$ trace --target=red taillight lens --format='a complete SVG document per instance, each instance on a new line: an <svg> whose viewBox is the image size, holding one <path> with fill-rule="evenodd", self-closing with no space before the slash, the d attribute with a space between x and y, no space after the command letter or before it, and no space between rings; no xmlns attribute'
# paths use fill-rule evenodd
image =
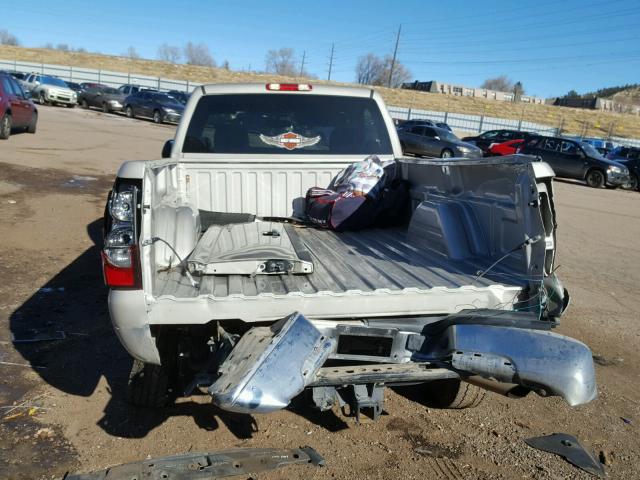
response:
<svg viewBox="0 0 640 480"><path fill-rule="evenodd" d="M105 284L111 288L130 288L137 289L141 288L141 278L139 268L139 254L137 245L126 248L130 260L128 268L115 265L111 262L108 254L104 250L101 252L104 280Z"/></svg>
<svg viewBox="0 0 640 480"><path fill-rule="evenodd" d="M270 83L266 85L266 89L272 91L310 91L314 88L309 84L303 84L281 83Z"/></svg>
<svg viewBox="0 0 640 480"><path fill-rule="evenodd" d="M104 280L106 285L111 288L125 288L138 289L142 288L141 271L137 229L138 222L137 217L139 211L138 198L139 186L126 180L116 181L116 186L110 196L105 211L105 232L103 249L101 253Z"/></svg>

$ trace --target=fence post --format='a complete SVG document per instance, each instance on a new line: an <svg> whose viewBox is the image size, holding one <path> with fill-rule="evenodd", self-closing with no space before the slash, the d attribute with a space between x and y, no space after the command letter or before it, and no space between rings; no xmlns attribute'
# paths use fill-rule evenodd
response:
<svg viewBox="0 0 640 480"><path fill-rule="evenodd" d="M98 70L98 82L96 83L101 83L101 70Z"/></svg>
<svg viewBox="0 0 640 480"><path fill-rule="evenodd" d="M69 77L70 81L73 81L73 68L71 65L69 68Z"/></svg>
<svg viewBox="0 0 640 480"><path fill-rule="evenodd" d="M190 91L189 84L189 80L187 80L186 83L186 92L188 93Z"/></svg>
<svg viewBox="0 0 640 480"><path fill-rule="evenodd" d="M128 72L127 75L127 84L130 84L131 83L130 72Z"/></svg>
<svg viewBox="0 0 640 480"><path fill-rule="evenodd" d="M517 130L520 131L522 130L522 121L523 121L521 117L518 122L518 125Z"/></svg>
<svg viewBox="0 0 640 480"><path fill-rule="evenodd" d="M44 64L45 63L41 62L41 74L44 75Z"/></svg>
<svg viewBox="0 0 640 480"><path fill-rule="evenodd" d="M478 129L478 133L482 133L483 124L484 120L484 115L481 115Z"/></svg>
<svg viewBox="0 0 640 480"><path fill-rule="evenodd" d="M408 109L407 116L407 120L411 120L411 116L412 110L410 106Z"/></svg>
<svg viewBox="0 0 640 480"><path fill-rule="evenodd" d="M159 76L157 80L158 92L160 89L161 79Z"/></svg>
<svg viewBox="0 0 640 480"><path fill-rule="evenodd" d="M448 121L448 113L450 112L446 111L444 113L444 123L447 123Z"/></svg>

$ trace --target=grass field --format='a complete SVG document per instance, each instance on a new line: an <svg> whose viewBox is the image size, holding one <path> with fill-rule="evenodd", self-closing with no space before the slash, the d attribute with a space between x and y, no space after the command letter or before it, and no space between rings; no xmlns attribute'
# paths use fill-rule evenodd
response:
<svg viewBox="0 0 640 480"><path fill-rule="evenodd" d="M388 105L470 114L484 115L503 118L520 119L552 126L562 126L565 133L578 134L585 132L587 136L606 136L610 131L613 136L640 138L640 116L542 105L502 102L466 97L459 97L397 89L376 87ZM267 74L248 73L222 69L169 63L165 62L86 53L65 52L55 50L0 46L0 58L12 60L37 62L109 70L199 82L211 82L282 81L290 78Z"/></svg>

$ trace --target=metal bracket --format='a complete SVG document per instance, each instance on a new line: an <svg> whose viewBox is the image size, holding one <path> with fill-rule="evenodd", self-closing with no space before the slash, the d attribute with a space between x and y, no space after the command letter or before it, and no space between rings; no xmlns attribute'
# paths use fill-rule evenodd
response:
<svg viewBox="0 0 640 480"><path fill-rule="evenodd" d="M142 479L189 480L211 480L241 475L248 475L277 469L285 466L299 464L308 464L316 466L325 466L325 459L310 446L297 449L237 449L224 451L217 453L197 453L165 457L126 464L91 473L81 474L66 474L62 480L129 480L133 478Z"/></svg>

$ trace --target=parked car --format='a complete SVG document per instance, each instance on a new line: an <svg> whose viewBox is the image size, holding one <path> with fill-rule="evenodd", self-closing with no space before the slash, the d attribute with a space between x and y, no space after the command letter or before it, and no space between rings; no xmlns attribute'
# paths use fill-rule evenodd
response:
<svg viewBox="0 0 640 480"><path fill-rule="evenodd" d="M171 90L167 92L167 94L179 101L181 104L186 105L187 102L190 96L190 94L183 91Z"/></svg>
<svg viewBox="0 0 640 480"><path fill-rule="evenodd" d="M63 80L52 76L43 75L38 77L37 84L31 91L32 96L40 105L51 104L64 105L70 108L74 108L77 103L77 94L71 89L67 85Z"/></svg>
<svg viewBox="0 0 640 480"><path fill-rule="evenodd" d="M621 163L606 159L590 144L566 138L559 137L531 136L526 140L519 153L534 155L538 156L552 167L557 177L564 178L583 180L591 187L598 188L605 186L616 187L625 185L629 180L629 173L627 168Z"/></svg>
<svg viewBox="0 0 640 480"><path fill-rule="evenodd" d="M125 95L129 95L142 91L148 91L157 92L158 90L133 84L126 84L119 87L118 86L118 90Z"/></svg>
<svg viewBox="0 0 640 480"><path fill-rule="evenodd" d="M486 131L479 135L462 138L462 141L475 145L481 149L484 154L489 154L489 150L492 144L497 143L503 143L510 140L524 139L528 136L527 132L515 130L503 129L498 130L492 130Z"/></svg>
<svg viewBox="0 0 640 480"><path fill-rule="evenodd" d="M106 113L123 110L124 106L125 95L115 88L103 86L91 87L81 92L78 98L78 103L85 109L92 107L100 108Z"/></svg>
<svg viewBox="0 0 640 480"><path fill-rule="evenodd" d="M79 98L79 95L82 91L83 90L81 85L79 83L70 81L65 81L65 82L69 88L75 92L78 96Z"/></svg>
<svg viewBox="0 0 640 480"><path fill-rule="evenodd" d="M103 275L109 288L108 309L119 340L133 358L128 399L138 406L164 408L178 395L189 395L198 388L206 388L217 408L238 413L267 413L283 409L300 394L323 412L346 403L357 419L361 408L373 408L375 420L383 410L383 389L389 384L421 384L424 397L443 408L467 408L479 405L486 389L522 394L559 395L573 406L588 403L598 397L592 352L582 343L550 330L568 304L568 297L555 272L554 259L557 245L551 167L524 156L484 160L480 168L473 162L418 161L403 157L399 139L380 94L371 89L324 85L205 85L191 93L192 109L182 119L175 136L163 149L163 158L125 162L120 168L104 212ZM385 158L389 180L383 203L354 197L359 213L376 222L375 209L386 208L384 218L370 227L340 233L294 220L305 215L305 189L324 183L375 162L370 155Z"/></svg>
<svg viewBox="0 0 640 480"><path fill-rule="evenodd" d="M491 155L496 156L511 155L517 153L518 149L524 144L524 140L520 139L510 140L506 142L500 143L495 143L490 146L488 152Z"/></svg>
<svg viewBox="0 0 640 480"><path fill-rule="evenodd" d="M27 74L22 72L11 72L11 75L17 80L23 80L26 78Z"/></svg>
<svg viewBox="0 0 640 480"><path fill-rule="evenodd" d="M81 89L84 90L91 88L104 88L108 87L106 85L94 82L81 82L80 85Z"/></svg>
<svg viewBox="0 0 640 480"><path fill-rule="evenodd" d="M482 152L479 148L471 144L463 142L451 132L447 130L427 125L412 125L408 127L401 126L398 130L398 134L404 154L405 153L421 156L448 158L454 157L473 158L482 158Z"/></svg>
<svg viewBox="0 0 640 480"><path fill-rule="evenodd" d="M640 190L640 147L626 147L620 146L612 150L607 156L608 159L619 162L626 166L629 171L629 183L622 187L633 190Z"/></svg>
<svg viewBox="0 0 640 480"><path fill-rule="evenodd" d="M175 99L167 94L158 92L142 90L126 97L124 101L124 110L126 115L131 118L140 117L144 117L151 118L156 123L170 122L175 123L179 121L184 110L184 106Z"/></svg>
<svg viewBox="0 0 640 480"><path fill-rule="evenodd" d="M451 132L452 132L452 130L450 126L446 123L442 122L435 123L437 124L435 125L439 128L445 129Z"/></svg>
<svg viewBox="0 0 640 480"><path fill-rule="evenodd" d="M43 75L34 73L29 73L24 79L20 81L23 88L23 90L31 92L34 88L38 86L41 82Z"/></svg>
<svg viewBox="0 0 640 480"><path fill-rule="evenodd" d="M36 133L38 115L37 108L29 98L29 94L24 92L18 81L8 74L0 73L0 139L8 139L13 129L20 128L24 128L29 133Z"/></svg>

